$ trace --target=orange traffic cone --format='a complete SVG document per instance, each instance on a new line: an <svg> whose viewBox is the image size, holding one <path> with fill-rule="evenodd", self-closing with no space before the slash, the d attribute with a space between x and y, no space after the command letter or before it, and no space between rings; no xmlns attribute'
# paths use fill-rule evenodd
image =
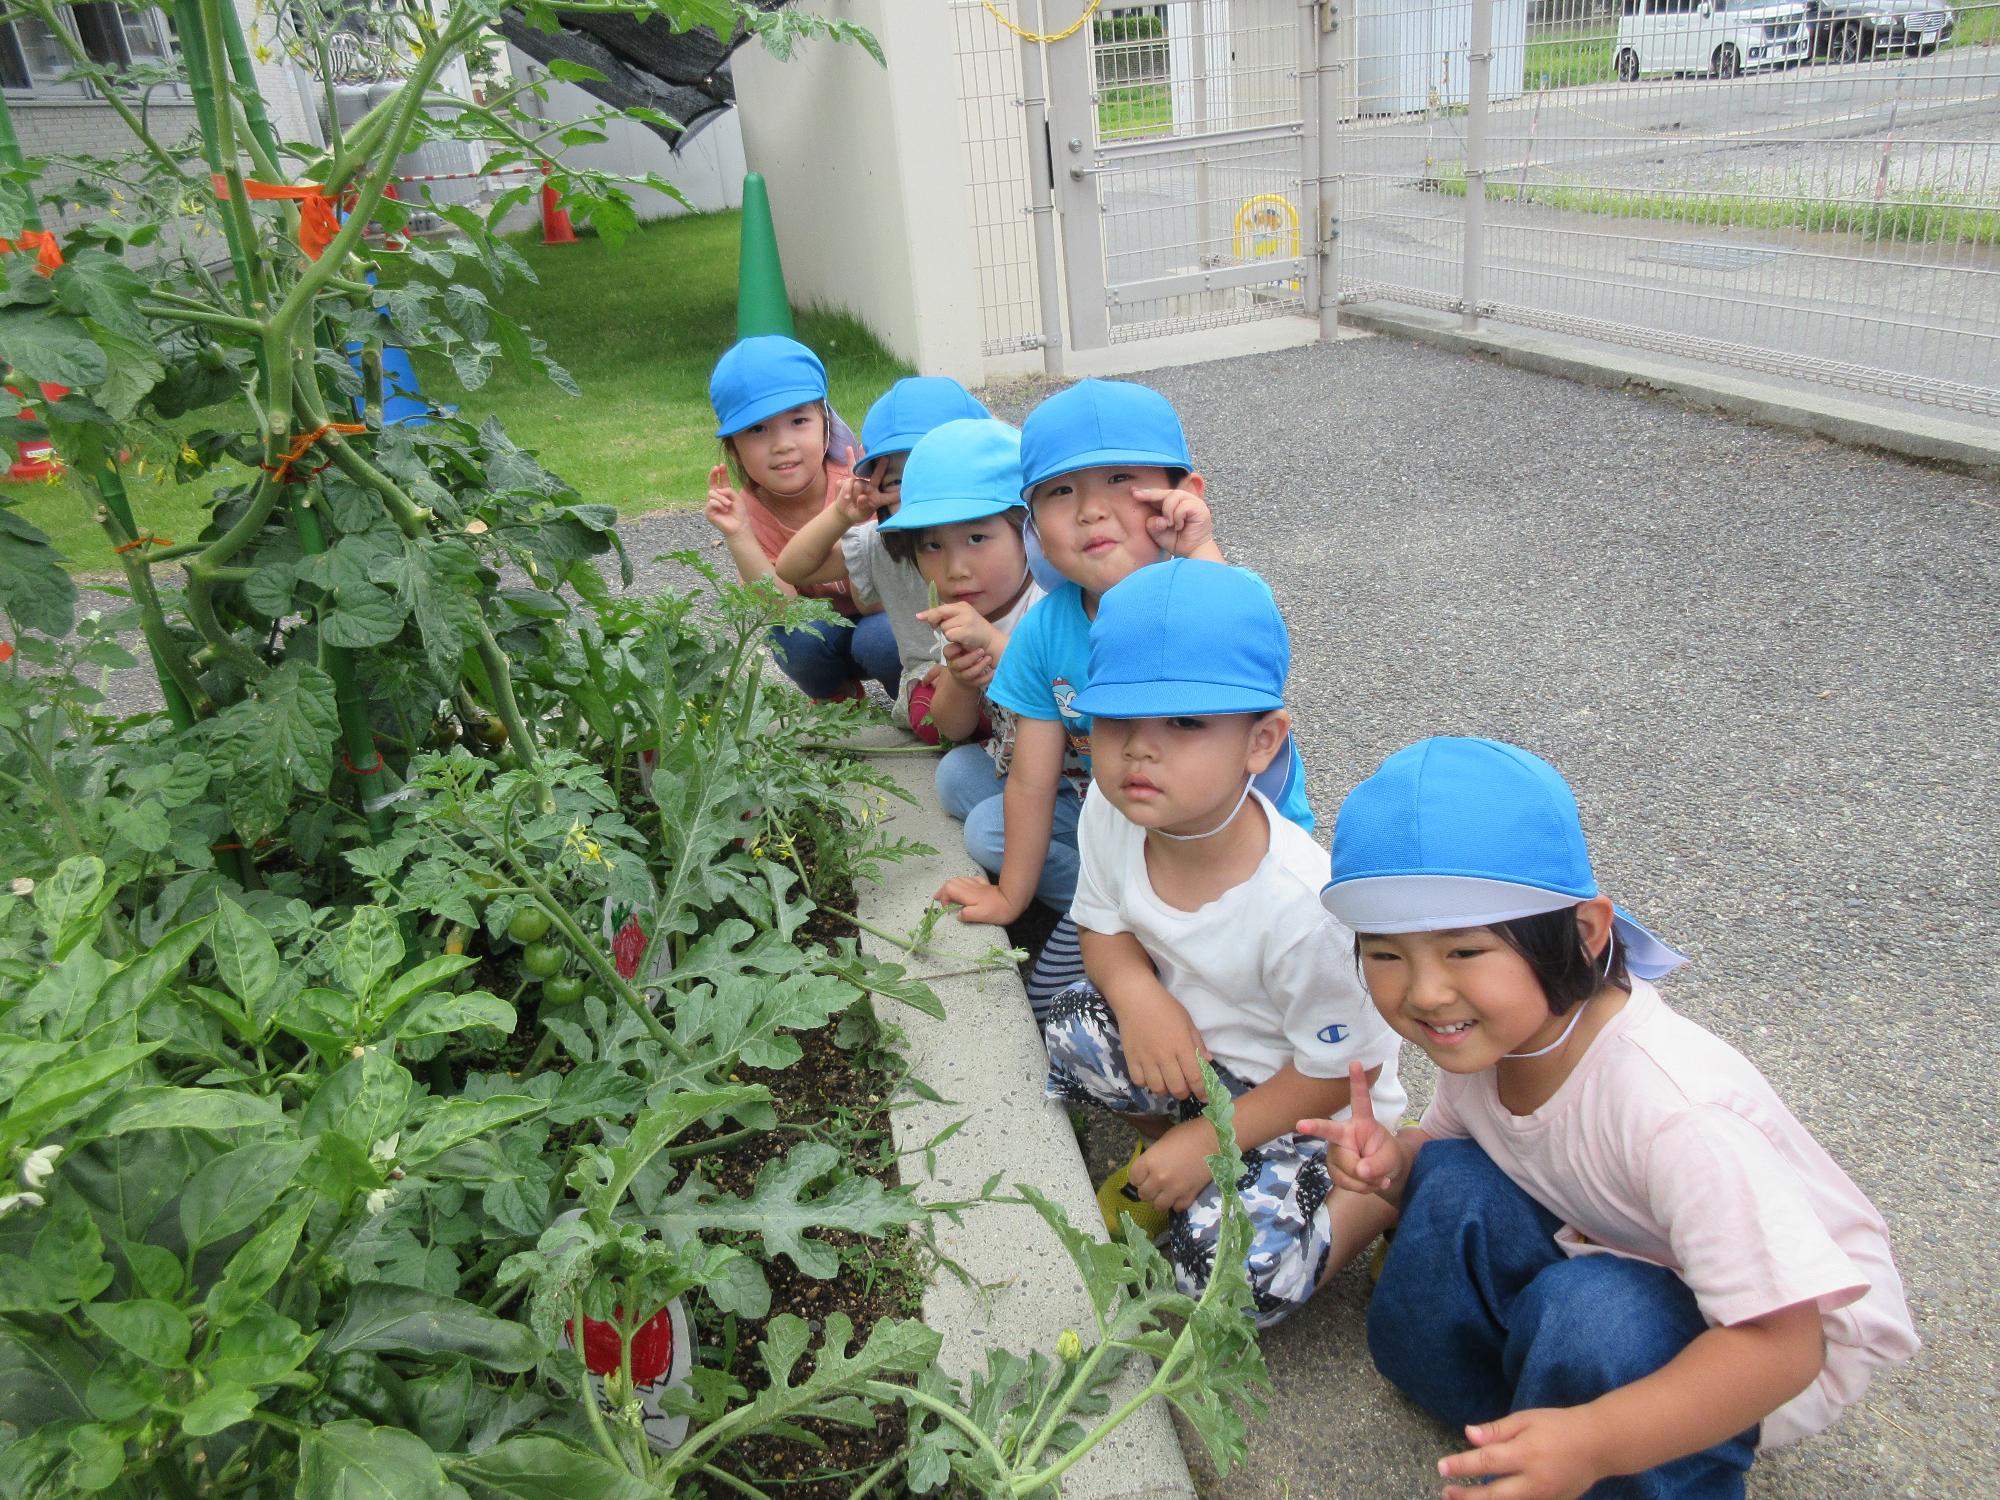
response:
<svg viewBox="0 0 2000 1500"><path fill-rule="evenodd" d="M543 245L561 245L577 243L577 239L567 210L561 206L559 195L550 178L550 163L543 162L544 184L542 191L542 211L544 234Z"/></svg>

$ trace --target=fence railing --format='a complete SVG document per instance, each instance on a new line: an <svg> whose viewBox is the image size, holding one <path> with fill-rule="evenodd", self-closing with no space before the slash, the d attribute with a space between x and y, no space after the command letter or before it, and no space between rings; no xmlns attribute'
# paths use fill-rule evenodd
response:
<svg viewBox="0 0 2000 1500"><path fill-rule="evenodd" d="M1848 388L1901 402L2000 415L2000 0L1954 6L1922 0L1504 0L1351 0L1336 55L1348 104L1327 143L1338 225L1342 300L1393 300Z"/></svg>

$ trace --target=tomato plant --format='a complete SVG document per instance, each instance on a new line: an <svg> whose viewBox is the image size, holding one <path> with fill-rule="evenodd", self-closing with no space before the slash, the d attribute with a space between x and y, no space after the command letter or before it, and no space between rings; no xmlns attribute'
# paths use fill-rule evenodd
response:
<svg viewBox="0 0 2000 1500"><path fill-rule="evenodd" d="M936 1370L939 1333L912 1321L768 1320L756 1394L719 1367L697 1372L683 1444L652 1452L623 1380L637 1333L618 1313L695 1298L721 1319L769 1312L774 1261L817 1280L840 1264L825 1235L883 1241L926 1213L821 1141L784 1136L741 1197L701 1174L703 1140L772 1129L766 1091L737 1080L799 1060L797 1033L852 1025L871 996L937 1011L926 986L855 947L803 939L820 881L861 878L906 851L856 808L889 788L855 763L813 752L848 721L763 679L765 636L826 617L826 606L708 577L711 590L633 599L612 508L581 497L491 421L384 426L378 369L384 341L433 354L472 389L502 360L565 391L574 383L500 303L528 268L496 225L531 189L504 192L489 210L438 204L444 236L398 238L417 276L384 278L367 226L406 231L409 209L384 196L399 159L431 140L477 138L492 169L548 159L569 209L611 239L633 219L620 182L561 160L596 124L541 120L528 85L476 103L439 94L443 71L497 39L498 4L350 6L291 0L298 50L331 86L330 37L367 34L394 50L401 81L323 145L278 141L264 113L233 4L174 0L177 57L153 73L101 66L50 0L15 5L132 132L129 154L44 167L21 156L0 98L0 358L30 407L7 437L54 443L117 552L116 603L88 612L47 539L0 497L0 1132L0 1388L7 1494L284 1497L712 1494L714 1459L748 1435L908 1409L910 1440L875 1479L1012 1496L1046 1493L1109 1425L1085 1427L1132 1350L1162 1361L1149 1393L1177 1401L1226 1462L1261 1370L1228 1247L1201 1303L1179 1296L1150 1245L1098 1246L1037 1202L1091 1284L1098 1338L1055 1359L998 1352L963 1384ZM701 22L783 52L810 36L874 44L849 22L733 0L528 0L524 20L547 27L568 10L676 31ZM213 497L196 534L159 537L125 475L166 443L172 479ZM522 1068L515 1002L481 986L504 934L543 983L535 1068ZM105 673L135 666L131 638L155 671L164 712L116 717L103 702ZM579 1321L620 1344L600 1408L583 1360L562 1330ZM196 106L191 138L162 139L149 103L169 83ZM39 224L47 200L69 209L60 241Z"/></svg>

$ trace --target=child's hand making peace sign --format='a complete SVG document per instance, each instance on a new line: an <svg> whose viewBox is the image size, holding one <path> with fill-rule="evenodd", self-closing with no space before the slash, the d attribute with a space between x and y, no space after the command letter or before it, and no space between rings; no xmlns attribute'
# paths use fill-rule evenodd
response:
<svg viewBox="0 0 2000 1500"><path fill-rule="evenodd" d="M1406 1170L1406 1156L1394 1132L1374 1118L1366 1071L1360 1061L1350 1062L1350 1118L1340 1121L1317 1119L1299 1121L1298 1132L1320 1138L1328 1144L1327 1164L1339 1188L1358 1193L1391 1193Z"/></svg>
<svg viewBox="0 0 2000 1500"><path fill-rule="evenodd" d="M1159 514L1146 518L1147 529L1167 558L1198 556L1202 547L1213 542L1212 514L1197 480L1197 487L1164 489L1134 488L1131 492L1133 499L1158 507Z"/></svg>
<svg viewBox="0 0 2000 1500"><path fill-rule="evenodd" d="M735 495L728 467L719 462L710 471L704 515L710 525L727 538L739 536L749 524L749 517Z"/></svg>
<svg viewBox="0 0 2000 1500"><path fill-rule="evenodd" d="M861 525L874 518L884 502L884 497L877 491L871 477L851 473L837 484L833 493L833 505L851 525ZM856 459L855 451L850 444L846 453L846 463L851 471Z"/></svg>

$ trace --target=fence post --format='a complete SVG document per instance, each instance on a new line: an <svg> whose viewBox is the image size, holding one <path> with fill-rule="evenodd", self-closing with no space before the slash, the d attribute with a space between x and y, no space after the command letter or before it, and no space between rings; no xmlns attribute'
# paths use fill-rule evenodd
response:
<svg viewBox="0 0 2000 1500"><path fill-rule="evenodd" d="M1468 110L1466 136L1466 193L1463 226L1463 262L1461 308L1462 327L1471 332L1480 324L1486 196L1488 110L1492 51L1492 0L1472 0L1469 48Z"/></svg>
<svg viewBox="0 0 2000 1500"><path fill-rule="evenodd" d="M1315 221L1316 255L1320 293L1318 309L1321 341L1333 342L1338 338L1341 283L1340 225L1340 122L1345 64L1341 58L1338 33L1341 22L1338 0L1317 0L1308 11L1316 62L1319 193Z"/></svg>
<svg viewBox="0 0 2000 1500"><path fill-rule="evenodd" d="M1054 219L1053 147L1050 139L1042 43L1021 38L1019 45L1030 194L1029 212L1032 218L1042 355L1045 373L1053 378L1064 375L1062 319ZM1027 20L1023 29L1040 35L1042 23L1040 0L1023 0L1022 13Z"/></svg>
<svg viewBox="0 0 2000 1500"><path fill-rule="evenodd" d="M1316 318L1322 305L1323 288L1320 252L1324 184L1322 167L1323 131L1319 121L1319 0L1300 0L1297 38L1299 97L1302 138L1302 189L1304 234L1300 248L1305 260L1304 292L1306 310Z"/></svg>

